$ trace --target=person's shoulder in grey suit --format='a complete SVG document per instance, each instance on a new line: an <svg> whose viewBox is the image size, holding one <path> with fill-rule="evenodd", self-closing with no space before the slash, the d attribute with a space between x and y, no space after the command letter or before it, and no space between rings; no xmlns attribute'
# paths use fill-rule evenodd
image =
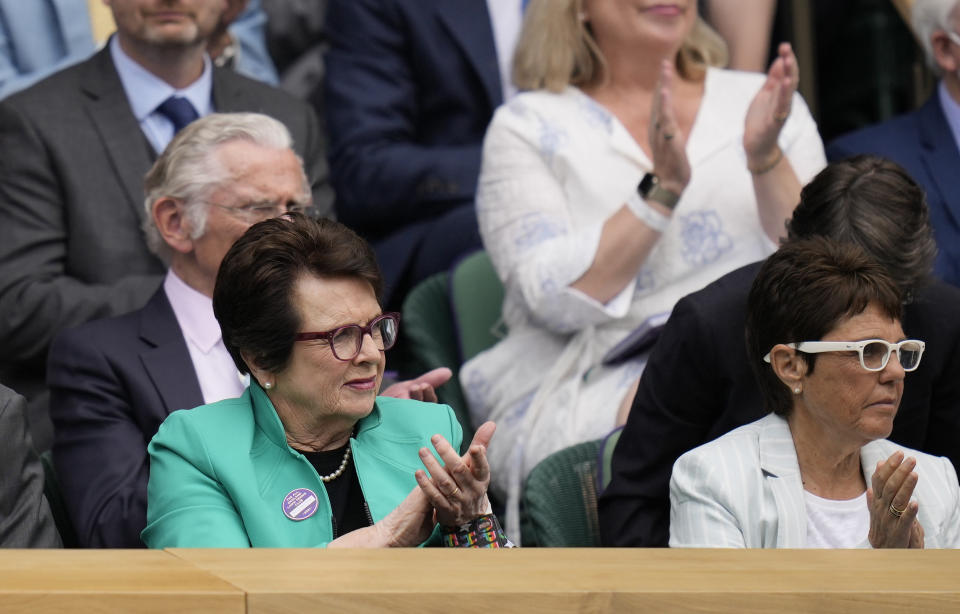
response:
<svg viewBox="0 0 960 614"><path fill-rule="evenodd" d="M56 529L49 506L44 496L44 474L40 461L33 448L26 418L26 403L24 398L5 386L0 385L0 547L21 548L49 548L61 546L61 541Z"/></svg>

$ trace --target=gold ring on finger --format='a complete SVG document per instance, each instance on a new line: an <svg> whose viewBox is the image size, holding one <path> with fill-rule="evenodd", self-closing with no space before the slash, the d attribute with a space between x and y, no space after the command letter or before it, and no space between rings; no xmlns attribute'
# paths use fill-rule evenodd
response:
<svg viewBox="0 0 960 614"><path fill-rule="evenodd" d="M455 489L450 493L449 497L454 497L459 494L461 490L459 486L455 486Z"/></svg>
<svg viewBox="0 0 960 614"><path fill-rule="evenodd" d="M788 111L787 113L779 113L774 115L774 119L778 122L782 123L786 121L789 116L789 115Z"/></svg>
<svg viewBox="0 0 960 614"><path fill-rule="evenodd" d="M890 514L897 518L901 518L906 509L907 508L901 509L896 508L892 502L891 503L888 508Z"/></svg>

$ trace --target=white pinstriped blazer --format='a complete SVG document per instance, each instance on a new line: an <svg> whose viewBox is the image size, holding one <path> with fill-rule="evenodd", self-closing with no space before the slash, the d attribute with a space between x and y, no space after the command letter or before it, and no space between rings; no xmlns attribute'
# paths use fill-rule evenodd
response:
<svg viewBox="0 0 960 614"><path fill-rule="evenodd" d="M670 547L806 548L807 526L806 509L797 456L788 423L781 417L771 414L684 454L675 463L670 483L671 516ZM924 529L926 548L960 548L960 487L955 469L948 459L915 451L886 440L876 440L861 448L861 463L868 485L876 464L898 450L916 458L919 479L912 498L920 503L918 518Z"/></svg>

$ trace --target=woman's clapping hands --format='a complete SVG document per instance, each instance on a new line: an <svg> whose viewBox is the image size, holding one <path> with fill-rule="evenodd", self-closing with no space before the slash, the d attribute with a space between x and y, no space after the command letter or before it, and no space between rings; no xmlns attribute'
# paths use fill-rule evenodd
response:
<svg viewBox="0 0 960 614"><path fill-rule="evenodd" d="M774 163L782 154L778 149L777 142L780 132L790 113L793 96L797 89L799 78L799 72L796 58L789 43L781 43L778 49L778 56L771 65L765 82L749 106L745 120L743 144L747 157L748 166L752 169L763 169Z"/></svg>
<svg viewBox="0 0 960 614"><path fill-rule="evenodd" d="M444 463L443 467L425 447L420 449L420 458L430 475L421 470L416 472L416 478L420 488L434 508L437 522L443 526L454 527L467 523L491 511L489 501L486 494L490 479L490 471L486 456L486 449L495 430L494 422L485 422L476 432L467 453L461 457L443 437L436 435L430 441Z"/></svg>

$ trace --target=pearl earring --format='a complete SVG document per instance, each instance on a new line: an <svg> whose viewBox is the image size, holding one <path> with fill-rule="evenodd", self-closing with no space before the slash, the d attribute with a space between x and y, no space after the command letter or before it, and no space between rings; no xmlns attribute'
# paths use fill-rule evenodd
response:
<svg viewBox="0 0 960 614"><path fill-rule="evenodd" d="M802 387L798 386L794 388L793 393L799 395L801 392L801 388Z"/></svg>
<svg viewBox="0 0 960 614"><path fill-rule="evenodd" d="M267 391L268 390L272 389L273 385L271 382L266 382L264 383L264 387Z"/></svg>

